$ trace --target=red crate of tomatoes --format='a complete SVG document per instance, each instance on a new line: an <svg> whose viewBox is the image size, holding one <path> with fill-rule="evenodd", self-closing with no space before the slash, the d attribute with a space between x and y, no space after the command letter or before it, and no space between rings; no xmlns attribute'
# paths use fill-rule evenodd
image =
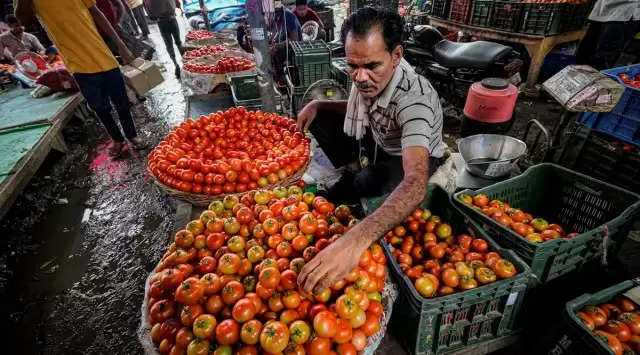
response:
<svg viewBox="0 0 640 355"><path fill-rule="evenodd" d="M478 225L472 222L468 224L464 217L453 205L446 191L436 185L429 185L426 198L405 222L389 231L384 237L384 247L391 264L392 275L400 287L401 300L394 311L394 318L399 320L398 325L392 320L392 327L404 341L406 347L414 354L432 354L450 351L504 336L517 330L516 320L531 274L529 268L512 251L499 248ZM382 199L369 200L367 211L372 210L382 203Z"/></svg>
<svg viewBox="0 0 640 355"><path fill-rule="evenodd" d="M270 113L259 111L247 111L243 106L200 116L197 120L188 119L174 128L148 155L148 167L155 178L166 187L182 192L205 197L224 194L241 193L283 183L294 184L304 172L310 155L310 140L302 135L293 120Z"/></svg>
<svg viewBox="0 0 640 355"><path fill-rule="evenodd" d="M309 192L303 193L299 186L294 187L263 190L242 197L230 196L212 202L199 218L188 223L184 229L177 232L172 243L150 277L146 298L151 340L161 353L182 354L255 354L259 353L322 354L334 351L343 354L354 354L365 349L370 337L378 333L383 312L381 292L386 278L386 257L380 245L375 243L360 257L360 265L344 279L324 290L309 295L298 288L297 273L320 251L328 247L357 222L346 205L336 207L328 201Z"/></svg>

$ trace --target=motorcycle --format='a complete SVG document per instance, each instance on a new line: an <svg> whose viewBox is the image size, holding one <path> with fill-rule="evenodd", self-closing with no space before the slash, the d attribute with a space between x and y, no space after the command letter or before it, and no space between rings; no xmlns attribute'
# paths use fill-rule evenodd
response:
<svg viewBox="0 0 640 355"><path fill-rule="evenodd" d="M520 71L523 62L520 58L520 54L508 46L493 42L485 41L463 42L454 42L447 39L434 27L427 25L412 25L410 21L406 21L404 35L404 57L418 72L429 80L440 96L445 116L462 119L462 108L470 85L485 78L494 77L509 79L515 86L521 82Z"/></svg>

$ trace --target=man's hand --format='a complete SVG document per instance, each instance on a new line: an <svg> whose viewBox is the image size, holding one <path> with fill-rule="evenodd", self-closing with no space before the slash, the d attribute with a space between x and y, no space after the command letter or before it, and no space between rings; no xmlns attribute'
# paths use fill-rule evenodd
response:
<svg viewBox="0 0 640 355"><path fill-rule="evenodd" d="M313 120L316 118L317 112L317 101L312 101L300 110L298 114L297 125L298 129L304 134L308 129Z"/></svg>
<svg viewBox="0 0 640 355"><path fill-rule="evenodd" d="M334 242L321 251L308 263L303 267L298 277L298 284L302 287L305 292L319 292L329 287L339 281L345 278L347 274L354 270L358 265L360 257L369 246L367 242L363 241L356 229L356 226Z"/></svg>
<svg viewBox="0 0 640 355"><path fill-rule="evenodd" d="M120 54L123 64L126 65L130 64L135 58L135 57L131 51L126 47L127 46L123 44L119 46L118 47L118 53Z"/></svg>

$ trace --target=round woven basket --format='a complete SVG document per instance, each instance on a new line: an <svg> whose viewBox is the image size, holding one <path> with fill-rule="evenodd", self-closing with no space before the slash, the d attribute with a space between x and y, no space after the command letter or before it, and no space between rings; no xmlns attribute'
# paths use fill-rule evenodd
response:
<svg viewBox="0 0 640 355"><path fill-rule="evenodd" d="M214 195L196 194L184 192L165 185L153 174L147 164L147 170L156 185L166 192L170 196L183 200L190 203L195 206L207 207L212 201L222 199L227 196L235 195L239 198L246 194L256 190L251 190L241 193L234 193ZM310 164L311 157L308 157L306 164L300 169L290 176L283 180L275 184L272 184L264 187L264 189L272 189L279 186L288 187L295 184L300 180Z"/></svg>

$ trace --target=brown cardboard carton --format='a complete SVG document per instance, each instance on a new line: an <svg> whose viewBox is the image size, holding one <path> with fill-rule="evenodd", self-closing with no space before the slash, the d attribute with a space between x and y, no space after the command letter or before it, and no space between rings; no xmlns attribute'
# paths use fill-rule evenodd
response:
<svg viewBox="0 0 640 355"><path fill-rule="evenodd" d="M144 95L153 88L157 86L164 81L161 73L158 67L152 62L140 58L136 58L131 64L122 67L122 71L128 86L134 89L138 95Z"/></svg>

